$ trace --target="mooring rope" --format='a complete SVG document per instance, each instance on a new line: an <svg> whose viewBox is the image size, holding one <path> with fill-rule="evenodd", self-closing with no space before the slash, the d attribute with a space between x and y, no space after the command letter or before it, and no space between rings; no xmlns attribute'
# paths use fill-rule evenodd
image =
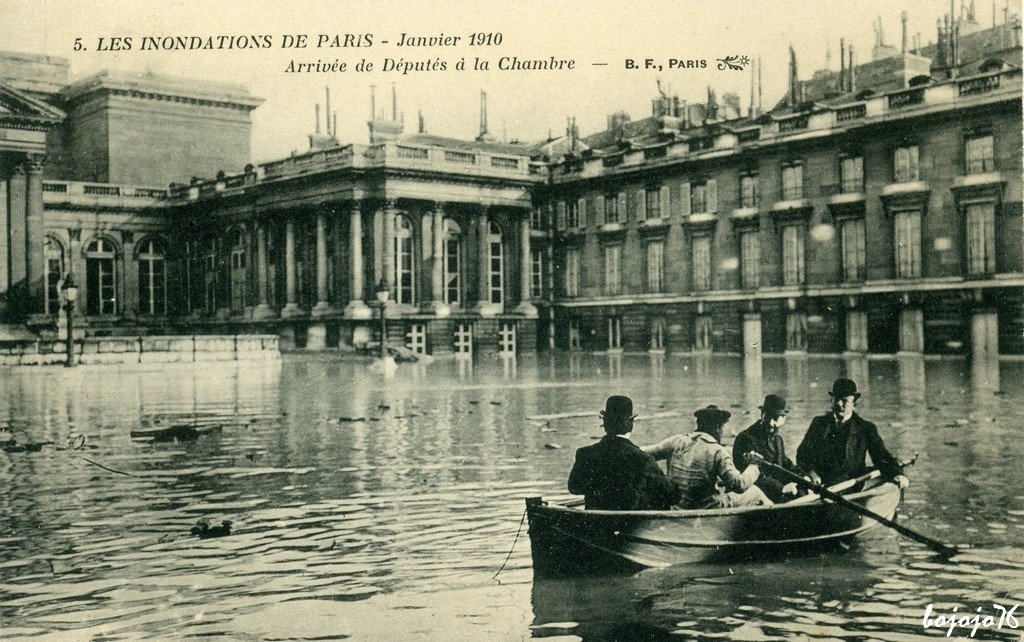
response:
<svg viewBox="0 0 1024 642"><path fill-rule="evenodd" d="M496 579L500 573L504 570L512 555L515 547L520 535L527 516L527 511L524 509L522 517L515 537L509 552L502 565L501 566L492 578L492 581Z"/></svg>

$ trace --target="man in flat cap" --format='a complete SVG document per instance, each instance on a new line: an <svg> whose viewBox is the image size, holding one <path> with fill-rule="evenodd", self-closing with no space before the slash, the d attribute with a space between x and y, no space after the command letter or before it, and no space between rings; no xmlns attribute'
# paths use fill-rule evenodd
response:
<svg viewBox="0 0 1024 642"><path fill-rule="evenodd" d="M676 507L684 509L717 508L769 504L773 503L754 485L760 473L752 458L743 458L745 468L742 473L737 469L727 448L720 443L723 428L731 416L729 412L711 405L695 412L697 429L689 434L679 434L643 449L657 460L667 460L669 477L682 493Z"/></svg>
<svg viewBox="0 0 1024 642"><path fill-rule="evenodd" d="M835 379L831 391L832 407L829 413L814 418L797 452L797 465L808 473L812 481L828 486L860 476L867 472L866 456L870 455L872 463L880 470L883 476L894 479L902 489L908 484L900 463L887 449L878 432L876 425L864 419L854 411L856 403L861 396L854 381L846 378Z"/></svg>
<svg viewBox="0 0 1024 642"><path fill-rule="evenodd" d="M585 495L585 509L600 510L666 510L678 499L678 492L652 457L641 450L630 439L635 417L631 398L623 396L612 396L607 399L605 409L601 414L606 435L596 444L578 449L568 483L569 493Z"/></svg>
<svg viewBox="0 0 1024 642"><path fill-rule="evenodd" d="M743 457L750 452L755 452L762 456L765 461L800 475L804 474L785 453L785 444L778 431L785 423L788 412L785 398L774 394L768 394L759 408L761 412L759 420L738 435L733 446L733 461L743 461ZM756 484L773 502L781 502L794 497L798 493L797 485L792 482L787 483L776 478L769 469L761 474Z"/></svg>

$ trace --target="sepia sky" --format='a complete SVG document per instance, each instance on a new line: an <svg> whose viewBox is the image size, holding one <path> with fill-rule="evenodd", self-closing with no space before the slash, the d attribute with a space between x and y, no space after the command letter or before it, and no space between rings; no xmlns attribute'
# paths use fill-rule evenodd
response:
<svg viewBox="0 0 1024 642"><path fill-rule="evenodd" d="M744 110L749 102L750 72L718 71L716 59L729 55L763 56L764 106L770 106L785 92L789 43L796 48L801 79L825 65L826 48L831 42L833 69L839 69L839 37L855 44L858 62L870 60L875 16L882 16L887 45L900 45L900 11L908 11L910 34L921 33L922 46L936 39L936 19L950 8L946 0L860 0L844 3L832 0L712 1L542 1L506 2L411 2L347 0L288 1L192 0L1 0L0 49L67 57L73 80L109 67L240 83L267 101L253 113L253 157L258 163L307 149L314 122L314 103L323 102L324 87L330 85L341 141L366 143L370 84L378 85L378 106L390 104L390 86L394 81L407 131L415 131L417 109L423 112L428 132L471 139L478 131L480 89L488 92L490 130L495 137L530 141L564 133L566 117L575 115L582 135L605 128L607 114L625 109L635 120L649 115L658 77L683 99L703 102L709 83L721 94L731 91L740 93ZM274 49L150 52L137 50L142 36L208 36L272 34ZM415 61L439 58L448 62L449 71L425 73L355 73L354 66L363 57L380 65L385 57ZM496 62L501 57L575 59L573 71L497 71ZM625 59L707 59L707 69L624 70ZM316 34L374 33L375 44L368 48L315 48ZM402 32L413 35L463 35L457 47L405 48L394 46ZM292 59L298 62L348 62L347 72L328 74L288 74L283 71ZM132 52L95 52L97 37L132 36ZM451 66L462 56L491 59L491 72L455 72ZM467 36L474 32L501 32L504 41L498 47L468 47ZM306 49L280 49L283 34L308 34L313 41ZM992 25L992 0L977 3L978 20L984 27ZM74 37L81 37L88 51L72 52ZM1004 0L995 9L1002 15Z"/></svg>

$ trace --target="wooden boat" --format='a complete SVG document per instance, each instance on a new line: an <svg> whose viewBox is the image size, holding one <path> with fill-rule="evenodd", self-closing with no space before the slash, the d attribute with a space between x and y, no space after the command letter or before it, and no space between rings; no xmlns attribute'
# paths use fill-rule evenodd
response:
<svg viewBox="0 0 1024 642"><path fill-rule="evenodd" d="M832 546L879 524L845 507L823 501L799 501L771 506L700 510L654 511L619 511L583 510L581 501L552 506L541 498L528 498L526 502L534 570L540 575L559 575L670 566L675 564L770 557ZM893 518L902 499L902 492L894 483L877 483L843 497L889 519Z"/></svg>

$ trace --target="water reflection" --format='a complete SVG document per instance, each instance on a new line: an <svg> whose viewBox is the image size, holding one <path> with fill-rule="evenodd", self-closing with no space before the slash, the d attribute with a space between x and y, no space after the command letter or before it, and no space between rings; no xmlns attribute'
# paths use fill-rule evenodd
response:
<svg viewBox="0 0 1024 642"><path fill-rule="evenodd" d="M811 418L826 408L828 385L846 373L866 392L859 406L899 456L920 452L900 519L952 543L972 543L998 559L1024 555L1024 472L1018 463L1024 455L1018 428L1024 421L1024 363L1004 361L998 386L972 362L905 360L821 359L797 355L755 361L711 356L574 354L515 358L454 358L400 366L391 380L366 370L365 365L321 357L289 358L282 364L186 364L139 368L13 369L0 375L0 422L21 440L54 442L37 453L0 453L0 628L5 639L49 633L77 639L163 639L196 636L244 639L378 638L382 637L514 639L572 634L584 637L663 635L762 638L913 639L927 601L966 605L1021 598L1022 572L979 562L951 567L934 562L921 548L880 530L845 554L737 567L688 567L615 578L532 582L527 534L523 531L497 583L491 579L512 550L527 495L561 499L574 450L601 436L597 414L607 394L630 394L640 415L634 437L644 444L693 427L692 410L712 402L733 410L732 433L749 425L765 392L785 392L793 409L782 435L793 452ZM221 430L188 442L158 444L132 441L130 432L157 415L223 423ZM231 537L198 541L187 530L201 517L235 522ZM84 435L86 449L66 450L75 436Z"/></svg>

